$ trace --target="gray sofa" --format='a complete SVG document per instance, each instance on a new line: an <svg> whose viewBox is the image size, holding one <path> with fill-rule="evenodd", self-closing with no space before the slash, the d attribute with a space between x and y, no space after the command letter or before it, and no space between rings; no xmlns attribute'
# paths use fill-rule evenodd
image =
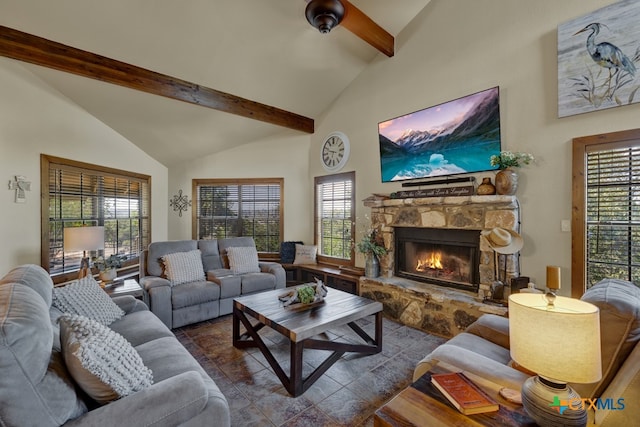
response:
<svg viewBox="0 0 640 427"><path fill-rule="evenodd" d="M59 348L60 338L56 320L62 313L52 306L53 283L48 273L38 265L23 265L12 270L0 280L0 426L108 426L119 427L131 425L162 426L230 426L230 416L228 403L216 384L163 323L147 309L146 305L128 295L112 299L126 314L108 326L128 340L140 355L145 365L153 371L154 383L150 387L101 406L86 396L74 382L67 370Z"/></svg>
<svg viewBox="0 0 640 427"><path fill-rule="evenodd" d="M214 318L232 312L234 298L243 295L286 287L286 272L278 262L259 262L260 272L236 275L230 270L226 252L230 246L255 246L254 239L247 237L222 239L169 241L151 243L141 256L140 267L140 283L147 295L151 311L157 316L171 329ZM162 257L168 254L179 252L187 252L200 249L206 280L198 281L172 286L165 273Z"/></svg>
<svg viewBox="0 0 640 427"><path fill-rule="evenodd" d="M605 279L587 290L581 299L597 306L600 312L602 379L596 383L588 384L571 384L581 397L590 398L613 399L613 403L623 397L625 404L624 410L615 410L602 408L595 412L589 407L588 415L591 423L595 422L599 427L636 425L640 415L640 367L640 287L630 282L613 279ZM438 347L418 363L414 371L414 381L440 362L451 365L505 387L520 390L522 385L531 375L513 367L510 354L509 320L506 318L486 313L464 331Z"/></svg>

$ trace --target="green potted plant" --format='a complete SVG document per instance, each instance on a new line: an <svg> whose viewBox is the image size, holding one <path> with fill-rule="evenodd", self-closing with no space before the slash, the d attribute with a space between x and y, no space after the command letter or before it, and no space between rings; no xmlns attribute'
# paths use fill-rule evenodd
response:
<svg viewBox="0 0 640 427"><path fill-rule="evenodd" d="M492 155L490 158L490 162L491 166L497 166L501 171L510 167L520 167L528 164L535 160L533 155L526 153L521 152L501 151L499 155Z"/></svg>
<svg viewBox="0 0 640 427"><path fill-rule="evenodd" d="M117 277L117 273L116 269L122 266L122 257L113 253L112 255L107 258L100 256L94 259L94 264L99 271L99 277L101 281L108 282L113 281Z"/></svg>
<svg viewBox="0 0 640 427"><path fill-rule="evenodd" d="M365 276L374 278L378 277L380 268L378 257L389 253L384 245L384 241L382 236L377 229L371 229L365 233L360 241L356 245L359 252L363 253L366 259L365 266Z"/></svg>

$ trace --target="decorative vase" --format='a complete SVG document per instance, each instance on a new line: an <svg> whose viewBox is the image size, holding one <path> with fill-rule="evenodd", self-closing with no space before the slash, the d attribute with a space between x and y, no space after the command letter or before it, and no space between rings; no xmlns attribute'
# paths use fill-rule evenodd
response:
<svg viewBox="0 0 640 427"><path fill-rule="evenodd" d="M117 276L117 272L115 268L110 268L112 269L105 270L100 272L99 275L100 280L104 282L109 282L115 280Z"/></svg>
<svg viewBox="0 0 640 427"><path fill-rule="evenodd" d="M365 269L365 276L369 278L377 278L380 273L380 266L379 261L376 255L372 253L368 253L366 256Z"/></svg>
<svg viewBox="0 0 640 427"><path fill-rule="evenodd" d="M516 193L518 185L518 175L516 171L511 168L507 168L502 170L501 170L496 174L495 181L495 186L497 194L502 195L513 195Z"/></svg>
<svg viewBox="0 0 640 427"><path fill-rule="evenodd" d="M490 177L487 177L483 178L482 183L478 186L477 191L476 190L477 195L494 195L496 192L496 187L492 184L491 179Z"/></svg>

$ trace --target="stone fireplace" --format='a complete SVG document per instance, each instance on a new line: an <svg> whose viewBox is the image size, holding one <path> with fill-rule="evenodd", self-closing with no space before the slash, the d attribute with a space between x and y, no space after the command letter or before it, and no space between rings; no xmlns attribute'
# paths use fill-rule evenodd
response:
<svg viewBox="0 0 640 427"><path fill-rule="evenodd" d="M519 203L515 196L474 196L465 196L395 199L373 196L365 200L365 206L370 207L372 227L380 230L390 253L380 258L381 276L374 279L363 277L360 281L360 291L361 295L383 302L386 314L406 324L443 336L454 336L484 313L506 314L506 308L484 303L484 298L490 296L491 284L497 279L496 271L504 283L509 284L512 278L520 276L518 254L497 256L480 232L497 227L519 231ZM436 260L443 249L449 252L446 266L435 267L431 263ZM425 258L419 266L411 260L407 265L407 258Z"/></svg>

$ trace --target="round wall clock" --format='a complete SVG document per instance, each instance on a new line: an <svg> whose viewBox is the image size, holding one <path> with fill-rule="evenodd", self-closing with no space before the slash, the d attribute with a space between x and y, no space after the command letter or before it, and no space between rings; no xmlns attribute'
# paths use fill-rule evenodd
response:
<svg viewBox="0 0 640 427"><path fill-rule="evenodd" d="M322 145L320 154L323 167L328 171L339 171L346 163L350 153L350 145L348 137L343 132L331 132L325 139Z"/></svg>

